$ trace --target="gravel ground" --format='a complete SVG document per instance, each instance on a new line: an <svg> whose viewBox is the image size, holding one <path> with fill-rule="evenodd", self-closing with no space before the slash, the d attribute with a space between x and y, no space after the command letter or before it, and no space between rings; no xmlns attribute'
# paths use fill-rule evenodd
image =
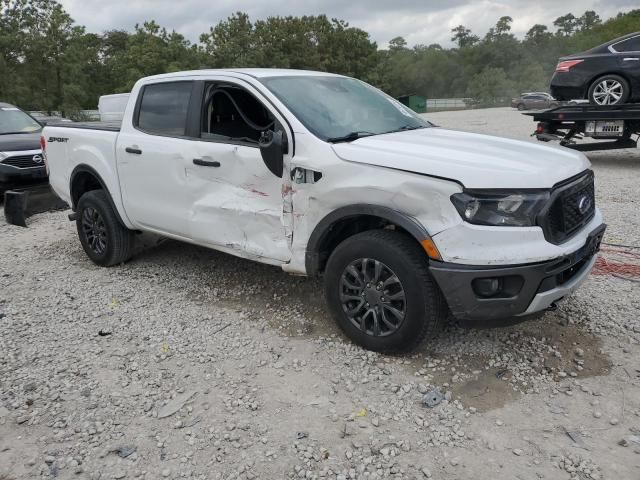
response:
<svg viewBox="0 0 640 480"><path fill-rule="evenodd" d="M85 256L64 211L32 216L27 230L0 222L0 480L47 477L93 479L281 479L303 478L352 479L635 479L640 478L640 284L623 269L640 266L639 250L606 245L594 274L577 294L541 319L503 328L482 329L451 325L411 356L383 356L354 347L337 330L324 308L319 281L289 276L275 268L171 241L143 248L129 264L109 269L95 267ZM590 153L597 176L598 201L608 224L607 243L640 246L640 152ZM527 140L534 122L507 108L466 112L444 112L427 116L442 126ZM444 399L432 409L423 404L424 394L435 389Z"/></svg>

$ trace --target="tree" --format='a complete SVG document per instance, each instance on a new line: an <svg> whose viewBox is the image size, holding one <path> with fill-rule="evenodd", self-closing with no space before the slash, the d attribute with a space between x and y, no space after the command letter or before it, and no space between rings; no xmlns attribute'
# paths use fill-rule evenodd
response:
<svg viewBox="0 0 640 480"><path fill-rule="evenodd" d="M580 31L586 31L591 29L597 25L601 25L602 21L595 11L589 10L591 11L585 11L581 17L576 20L576 25Z"/></svg>
<svg viewBox="0 0 640 480"><path fill-rule="evenodd" d="M578 18L570 13L555 20L555 35L544 25L533 25L521 41L512 34L513 17L502 16L481 40L462 24L452 29L452 39L457 48L444 48L437 44L409 46L403 37L395 37L389 43L388 49L379 49L364 30L349 25L346 21L324 16L274 16L252 21L246 13L238 12L210 27L195 46L177 31L168 31L153 20L142 22L131 31L111 30L100 34L88 32L74 21L56 0L0 0L0 101L9 101L27 109L60 110L70 114L85 108L95 108L100 95L128 91L140 77L159 73L208 67L272 67L299 68L335 72L363 79L395 96L408 93L418 93L432 98L470 95L487 104L520 91L545 89L559 57L578 51L583 51L629 32L640 30L640 9L622 13L603 22L594 11L586 11Z"/></svg>
<svg viewBox="0 0 640 480"><path fill-rule="evenodd" d="M205 53L211 58L213 66L218 67L243 67L255 65L253 54L254 47L253 42L254 29L248 15L242 12L236 12L226 20L218 23L215 27L211 27L209 33L200 35L200 40Z"/></svg>
<svg viewBox="0 0 640 480"><path fill-rule="evenodd" d="M575 31L578 24L578 20L573 14L569 13L565 15L557 18L553 23L557 28L557 34L561 36L568 36L572 35Z"/></svg>
<svg viewBox="0 0 640 480"><path fill-rule="evenodd" d="M503 16L497 22L495 27L495 31L497 35L503 35L508 34L511 30L511 24L513 21L512 17L508 16Z"/></svg>
<svg viewBox="0 0 640 480"><path fill-rule="evenodd" d="M485 67L481 72L472 78L466 93L469 96L484 104L493 104L498 99L510 96L516 93L516 84L509 78L504 70L500 68L490 67Z"/></svg>
<svg viewBox="0 0 640 480"><path fill-rule="evenodd" d="M525 42L527 42L537 46L541 46L545 44L552 36L548 29L546 25L537 24L529 29L525 37Z"/></svg>
<svg viewBox="0 0 640 480"><path fill-rule="evenodd" d="M462 25L460 25L450 30L454 34L450 41L457 43L458 47L462 48L474 45L480 40L476 35L473 35L470 29L468 29Z"/></svg>
<svg viewBox="0 0 640 480"><path fill-rule="evenodd" d="M407 44L406 40L403 37L399 36L395 37L389 41L389 50L392 51L398 51L406 49Z"/></svg>

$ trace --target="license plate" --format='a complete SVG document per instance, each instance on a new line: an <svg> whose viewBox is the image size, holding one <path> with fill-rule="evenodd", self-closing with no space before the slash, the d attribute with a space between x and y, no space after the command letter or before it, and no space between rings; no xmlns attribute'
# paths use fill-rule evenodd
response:
<svg viewBox="0 0 640 480"><path fill-rule="evenodd" d="M585 135L595 137L621 137L624 133L624 120L617 120L615 121L586 121Z"/></svg>

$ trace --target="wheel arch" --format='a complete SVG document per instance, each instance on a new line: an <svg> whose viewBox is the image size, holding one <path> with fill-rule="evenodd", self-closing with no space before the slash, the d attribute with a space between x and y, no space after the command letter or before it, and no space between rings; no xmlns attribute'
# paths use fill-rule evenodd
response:
<svg viewBox="0 0 640 480"><path fill-rule="evenodd" d="M426 228L419 223L413 218L403 213L388 207L371 204L355 204L339 208L326 215L315 227L308 240L305 258L306 273L311 276L316 276L322 273L331 253L340 242L358 233L368 230L390 228L402 231L412 237L419 243L431 238Z"/></svg>
<svg viewBox="0 0 640 480"><path fill-rule="evenodd" d="M99 173L91 166L84 164L78 164L73 170L70 176L69 187L70 185L71 208L75 212L80 197L86 192L94 190L104 190L108 200L117 218L121 224L125 225L113 200L111 193Z"/></svg>

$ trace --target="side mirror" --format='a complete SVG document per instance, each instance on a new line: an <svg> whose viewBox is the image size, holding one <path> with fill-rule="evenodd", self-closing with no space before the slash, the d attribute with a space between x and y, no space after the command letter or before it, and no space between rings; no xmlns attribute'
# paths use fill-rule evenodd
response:
<svg viewBox="0 0 640 480"><path fill-rule="evenodd" d="M280 178L283 176L284 162L284 155L287 150L287 145L286 138L281 130L276 131L268 130L261 134L259 141L259 146L262 158L268 169L275 175Z"/></svg>

